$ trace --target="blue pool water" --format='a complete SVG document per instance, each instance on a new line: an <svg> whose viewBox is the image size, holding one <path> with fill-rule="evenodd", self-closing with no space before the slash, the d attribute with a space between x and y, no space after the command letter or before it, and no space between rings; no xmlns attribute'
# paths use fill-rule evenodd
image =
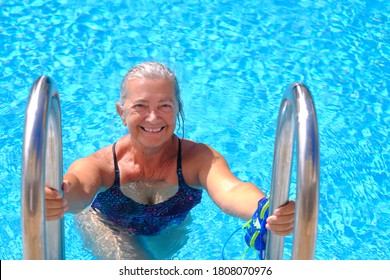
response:
<svg viewBox="0 0 390 280"><path fill-rule="evenodd" d="M282 95L289 83L303 81L311 90L317 111L320 140L321 170L319 223L315 259L360 259L367 260L390 259L390 149L389 140L390 110L390 6L387 0L342 0L198 1L131 1L81 1L71 0L41 1L0 1L0 163L0 259L22 259L22 246L20 205L21 155L25 109L31 84L39 75L50 75L56 82L60 93L63 128L64 170L73 161L113 142L125 133L115 110L121 79L128 69L140 62L152 60L165 63L177 73L182 90L185 113L185 137L211 145L225 156L235 174L242 179L252 181L265 191L269 192L277 116ZM193 210L187 245L171 257L175 259L220 259L223 245L230 233L242 225L242 221L223 214L206 195L203 202ZM94 259L84 248L71 215L66 215L66 259ZM236 235L227 245L225 251L228 258L239 259L243 252L242 236ZM286 239L285 259L291 257L292 236ZM291 199L295 198L293 177Z"/></svg>

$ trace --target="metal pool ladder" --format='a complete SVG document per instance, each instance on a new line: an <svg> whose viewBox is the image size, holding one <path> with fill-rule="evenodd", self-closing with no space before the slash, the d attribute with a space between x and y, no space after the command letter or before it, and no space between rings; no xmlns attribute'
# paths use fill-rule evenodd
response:
<svg viewBox="0 0 390 280"><path fill-rule="evenodd" d="M295 216L294 237L292 253L292 259L305 260L314 258L318 219L319 195L319 168L320 164L319 153L319 142L317 122L315 109L312 97L306 86L301 83L294 83L286 90L281 103L279 112L274 153L271 188L270 195L270 213L272 213L277 206L288 202L294 145L296 141L296 165L297 169L296 188L296 209ZM268 233L265 259L272 260L278 260L283 258L284 242L284 237Z"/></svg>
<svg viewBox="0 0 390 280"><path fill-rule="evenodd" d="M62 139L61 116L59 97L56 85L52 79L46 76L41 76L34 83L30 92L26 111L24 131L22 159L22 174L21 187L22 197L21 201L22 219L23 255L24 259L65 259L64 248L64 224L63 219L52 221L45 221L45 210L44 189L45 185L49 185L57 190L61 190L62 180Z"/></svg>

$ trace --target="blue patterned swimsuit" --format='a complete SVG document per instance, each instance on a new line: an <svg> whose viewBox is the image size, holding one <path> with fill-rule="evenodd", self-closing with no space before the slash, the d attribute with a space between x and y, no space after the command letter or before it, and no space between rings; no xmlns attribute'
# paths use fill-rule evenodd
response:
<svg viewBox="0 0 390 280"><path fill-rule="evenodd" d="M179 138L179 146L177 160L178 191L174 196L163 202L156 204L143 204L135 201L124 195L120 189L120 174L115 151L115 142L112 149L115 169L115 180L113 186L107 190L98 194L92 204L92 208L98 210L117 225L128 230L131 233L138 235L155 235L170 225L179 224L184 220L189 211L201 201L202 194L202 190L189 187L186 183L182 174L181 161L181 142Z"/></svg>

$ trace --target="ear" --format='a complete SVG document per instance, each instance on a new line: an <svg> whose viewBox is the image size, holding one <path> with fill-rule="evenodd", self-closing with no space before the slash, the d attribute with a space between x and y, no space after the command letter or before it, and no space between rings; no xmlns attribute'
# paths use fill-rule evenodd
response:
<svg viewBox="0 0 390 280"><path fill-rule="evenodd" d="M123 126L127 126L126 122L125 113L123 109L123 108L119 102L117 102L116 105L116 109L122 120L122 123L125 125Z"/></svg>

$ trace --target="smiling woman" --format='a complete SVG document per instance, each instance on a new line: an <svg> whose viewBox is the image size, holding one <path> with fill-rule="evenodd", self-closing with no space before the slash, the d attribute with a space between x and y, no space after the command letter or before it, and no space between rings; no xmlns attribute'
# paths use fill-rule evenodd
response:
<svg viewBox="0 0 390 280"><path fill-rule="evenodd" d="M127 83L131 80L141 80L145 79L154 80L164 79L170 82L170 86L174 87L171 92L174 92L175 99L170 101L174 102L177 108L177 115L179 123L184 120L183 104L181 98L179 85L175 74L169 69L163 65L159 63L151 63L147 62L139 64L134 67L127 73L123 79L121 87L120 105L124 105L126 99L129 94L130 89Z"/></svg>
<svg viewBox="0 0 390 280"><path fill-rule="evenodd" d="M72 213L81 213L76 216L86 244L97 258L106 259L146 259L167 258L168 253L154 252L143 245L140 236L153 235L166 236L162 242L183 245L186 234L178 234L188 221L190 212L201 200L204 188L212 199L225 213L244 219L250 219L258 207L258 201L265 197L258 187L250 183L243 182L234 175L222 155L209 146L186 139L180 139L174 134L176 127L176 119L183 116L178 84L175 75L165 66L159 63L143 63L130 70L123 80L120 101L116 106L123 123L128 129L129 133L114 143L72 163L64 177L63 187L65 196L61 198L59 192L48 187L46 191L47 218L51 220L61 218L67 210ZM280 235L290 234L293 228L295 203L291 202L275 210L274 215L268 218L267 228ZM175 237L175 241L167 238L167 234Z"/></svg>
<svg viewBox="0 0 390 280"><path fill-rule="evenodd" d="M172 82L166 79L131 79L125 80L129 93L123 105L117 102L117 110L121 118L123 123L132 133L132 139L135 143L153 146L154 144L158 147L161 142L170 139L176 128L176 118L179 112L177 98L172 94L175 92Z"/></svg>
<svg viewBox="0 0 390 280"><path fill-rule="evenodd" d="M180 91L185 111L185 124L177 118L177 136L212 145L224 156L234 174L242 180L253 182L269 195L278 109L283 93L290 82L304 82L312 92L318 114L321 154L321 182L319 219L315 258L321 260L390 260L390 254L390 167L390 114L389 80L390 75L389 0L266 1L266 6L260 1L245 0L237 1L185 1L120 1L33 0L29 1L0 1L0 66L0 132L0 260L23 259L20 193L23 122L28 93L34 80L41 75L48 75L56 81L61 98L63 142L63 166L66 173L74 159L83 158L115 142L128 131L115 111L115 103L119 99L120 84L130 67L144 61L162 61L174 71L180 83ZM202 201L189 212L194 221L185 224L189 232L180 232L190 240L171 257L184 260L219 260L227 235L243 225L241 221L224 214L203 190ZM94 259L93 255L86 251L74 222L74 215L65 214L66 259ZM158 237L172 245L176 240L166 238L178 228L172 225L158 235L141 238L146 243L155 242L152 251L155 257L169 246L157 242ZM242 235L236 234L226 248L226 259L241 259L245 246ZM284 259L291 259L292 236L286 238ZM184 164L187 154L183 154L183 172L187 183L189 170ZM108 148L106 164L113 166L112 151ZM292 200L296 180L292 173ZM132 168L129 161L123 167ZM95 227L85 222L84 227Z"/></svg>

